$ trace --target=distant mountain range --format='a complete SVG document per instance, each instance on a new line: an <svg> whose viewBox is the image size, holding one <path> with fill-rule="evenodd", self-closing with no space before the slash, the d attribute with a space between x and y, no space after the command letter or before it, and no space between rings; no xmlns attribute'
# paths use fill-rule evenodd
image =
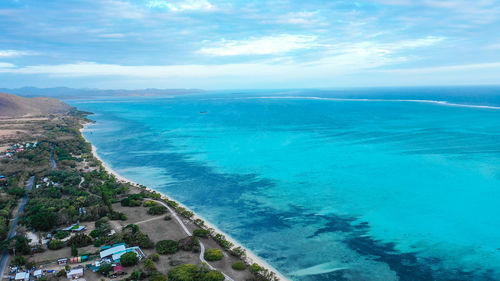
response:
<svg viewBox="0 0 500 281"><path fill-rule="evenodd" d="M40 97L26 98L10 94L0 93L0 117L13 117L32 116L36 116L67 112L73 108L71 106L57 99L53 98L44 98Z"/></svg>
<svg viewBox="0 0 500 281"><path fill-rule="evenodd" d="M88 89L79 89L63 87L49 88L24 87L15 89L0 88L0 92L5 92L27 97L49 97L63 99L70 99L113 96L168 96L192 94L205 92L204 90L196 89L149 89L127 90L118 89L116 90Z"/></svg>

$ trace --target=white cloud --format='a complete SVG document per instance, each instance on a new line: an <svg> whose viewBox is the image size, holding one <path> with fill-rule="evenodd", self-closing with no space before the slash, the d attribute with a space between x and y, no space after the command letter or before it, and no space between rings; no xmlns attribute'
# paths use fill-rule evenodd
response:
<svg viewBox="0 0 500 281"><path fill-rule="evenodd" d="M1 68L14 68L15 66L15 65L10 63L0 62L0 70L1 72Z"/></svg>
<svg viewBox="0 0 500 281"><path fill-rule="evenodd" d="M438 66L432 67L414 68L402 69L380 70L379 72L391 73L410 74L425 74L445 72L456 72L477 70L494 69L500 69L500 62L494 62L490 63L465 64L460 65Z"/></svg>
<svg viewBox="0 0 500 281"><path fill-rule="evenodd" d="M26 51L10 50L0 50L0 57L13 57L24 56L33 55L37 55L38 53L30 51Z"/></svg>
<svg viewBox="0 0 500 281"><path fill-rule="evenodd" d="M409 59L399 53L406 50L434 45L444 39L439 37L427 37L425 38L387 43L365 42L350 44L346 43L332 46L330 50L319 59L302 62L295 62L291 60L274 60L265 62L243 63L234 63L214 65L202 65L198 64L186 65L143 65L133 66L110 64L101 64L93 62L83 62L71 64L26 66L17 68L0 68L0 73L29 74L45 75L63 77L85 77L116 76L143 79L168 79L211 78L236 77L242 79L259 77L263 79L281 79L282 77L302 79L308 78L312 79L332 77L340 75L351 74L408 61ZM299 48L307 48L315 44L315 37L292 37L287 40L273 40L277 38L286 38L282 36L278 36L271 40L264 38L248 41L230 41L230 43L208 52L209 54L224 55L249 54L269 54L285 52Z"/></svg>
<svg viewBox="0 0 500 281"><path fill-rule="evenodd" d="M210 10L214 10L215 6L210 3L209 1L205 0L190 0L178 1L156 0L151 0L147 2L147 7L152 8L166 8L172 11L177 12L193 10L200 10L205 11Z"/></svg>
<svg viewBox="0 0 500 281"><path fill-rule="evenodd" d="M258 55L281 54L300 49L305 49L317 46L316 40L317 36L303 35L298 35L283 34L276 36L269 36L257 38L253 38L246 40L224 40L214 43L209 44L211 47L205 47L199 50L200 53L209 55L222 56L253 55Z"/></svg>
<svg viewBox="0 0 500 281"><path fill-rule="evenodd" d="M323 26L328 24L322 21L319 16L317 12L311 12L304 11L300 12L296 12L290 13L284 15L276 16L271 20L266 20L262 23L276 23L280 24L301 25L306 25Z"/></svg>

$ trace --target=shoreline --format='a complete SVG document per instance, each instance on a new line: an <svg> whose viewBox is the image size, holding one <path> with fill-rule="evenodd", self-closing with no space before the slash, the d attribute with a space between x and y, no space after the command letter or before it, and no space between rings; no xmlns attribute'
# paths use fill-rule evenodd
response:
<svg viewBox="0 0 500 281"><path fill-rule="evenodd" d="M160 194L162 199L166 199L171 200L177 202L181 206L194 213L193 219L200 219L204 221L206 227L213 229L217 233L219 233L225 236L226 240L234 244L233 248L240 247L245 250L246 256L246 261L250 264L255 263L264 268L274 273L279 280L286 281L291 281L272 266L245 247L240 243L231 237L204 218L202 217L180 202L158 191L146 186L145 189L151 192L155 192ZM115 176L116 180L126 183L128 183L137 188L145 185L141 185L134 181L128 179L112 169L107 163L100 158L97 152L97 148L85 137L83 132L87 129L88 125L94 124L89 122L90 123L84 123L82 128L79 130L82 137L91 145L91 149L93 157L100 161L103 168L109 173Z"/></svg>

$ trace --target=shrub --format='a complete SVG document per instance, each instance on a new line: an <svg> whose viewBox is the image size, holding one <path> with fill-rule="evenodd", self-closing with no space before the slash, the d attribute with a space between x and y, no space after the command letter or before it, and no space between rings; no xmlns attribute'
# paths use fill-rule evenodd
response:
<svg viewBox="0 0 500 281"><path fill-rule="evenodd" d="M241 261L237 261L233 263L232 268L236 270L241 271L246 269L246 265L242 262Z"/></svg>
<svg viewBox="0 0 500 281"><path fill-rule="evenodd" d="M156 267L154 263L151 259L146 259L144 262L144 269L146 269L146 270L151 272L156 270Z"/></svg>
<svg viewBox="0 0 500 281"><path fill-rule="evenodd" d="M199 269L196 265L190 264L184 264L176 267L169 271L168 276L169 280L172 281L194 281L199 271Z"/></svg>
<svg viewBox="0 0 500 281"><path fill-rule="evenodd" d="M246 255L246 250L239 246L235 248L230 251L230 253L234 256L241 257Z"/></svg>
<svg viewBox="0 0 500 281"><path fill-rule="evenodd" d="M163 241L159 241L156 245L156 249L159 254L173 254L177 252L178 248L178 243L177 241L169 240L161 240Z"/></svg>
<svg viewBox="0 0 500 281"><path fill-rule="evenodd" d="M255 263L251 265L250 265L249 269L252 274L255 274L263 270L263 268L257 264Z"/></svg>
<svg viewBox="0 0 500 281"><path fill-rule="evenodd" d="M160 215L164 214L169 210L166 207L162 206L154 206L150 208L147 213L151 215Z"/></svg>
<svg viewBox="0 0 500 281"><path fill-rule="evenodd" d="M155 262L159 261L159 255L155 253L155 255L154 253L151 257L151 259Z"/></svg>
<svg viewBox="0 0 500 281"><path fill-rule="evenodd" d="M221 234L216 234L214 237L214 239L219 245L225 249L229 249L233 246L235 246L230 241L226 240L225 236Z"/></svg>
<svg viewBox="0 0 500 281"><path fill-rule="evenodd" d="M146 274L143 274L145 273L139 270L136 270L131 273L130 277L125 280L132 280L136 281L138 280L142 280L146 278Z"/></svg>
<svg viewBox="0 0 500 281"><path fill-rule="evenodd" d="M182 216L188 218L192 218L194 215L194 213L190 211L183 207L180 206L175 209L177 213L178 213Z"/></svg>
<svg viewBox="0 0 500 281"><path fill-rule="evenodd" d="M213 248L211 249L206 250L205 255L204 253L204 258L208 261L217 261L222 259L223 258L223 254L219 249Z"/></svg>
<svg viewBox="0 0 500 281"><path fill-rule="evenodd" d="M51 250L55 250L60 249L64 247L64 242L61 241L57 239L52 239L48 244L48 248Z"/></svg>
<svg viewBox="0 0 500 281"><path fill-rule="evenodd" d="M209 230L201 229L196 229L193 231L193 235L199 237L205 238L209 236L210 232Z"/></svg>
<svg viewBox="0 0 500 281"><path fill-rule="evenodd" d="M166 281L168 280L167 277L161 274L156 274L149 279L151 281Z"/></svg>
<svg viewBox="0 0 500 281"><path fill-rule="evenodd" d="M126 267L136 265L139 259L136 253L134 252L129 252L124 254L123 254L120 259L120 263L124 266Z"/></svg>
<svg viewBox="0 0 500 281"><path fill-rule="evenodd" d="M145 201L143 204L144 207L148 207L157 206L158 204L158 203L154 201L148 200L149 201Z"/></svg>
<svg viewBox="0 0 500 281"><path fill-rule="evenodd" d="M171 215L170 214L166 214L164 218L165 221L168 221L172 219Z"/></svg>
<svg viewBox="0 0 500 281"><path fill-rule="evenodd" d="M65 269L61 269L60 272L59 270L56 276L58 277L62 277L66 275L66 270Z"/></svg>
<svg viewBox="0 0 500 281"><path fill-rule="evenodd" d="M222 273L218 271L213 270L206 273L201 276L200 281L224 281L225 279L224 275Z"/></svg>

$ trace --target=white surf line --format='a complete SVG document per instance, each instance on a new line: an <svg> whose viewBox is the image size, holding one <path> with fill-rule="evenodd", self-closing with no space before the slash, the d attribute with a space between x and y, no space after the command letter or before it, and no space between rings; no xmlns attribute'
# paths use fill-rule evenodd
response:
<svg viewBox="0 0 500 281"><path fill-rule="evenodd" d="M162 201L156 200L150 200L160 204L167 208L181 226L186 234L189 236L192 236L191 232L190 232L182 221L179 217L167 204ZM201 262L207 264L210 269L213 270L217 270L205 260L204 255L205 251L205 247L202 241L200 239L199 241L200 247L201 249L199 258ZM225 280L233 281L235 281L223 272L221 271L225 278Z"/></svg>
<svg viewBox="0 0 500 281"><path fill-rule="evenodd" d="M426 103L440 105L444 106L461 107L471 108L500 110L500 106L477 105L467 104L452 103L452 102L436 100L402 99L380 99L358 98L330 98L311 96L262 96L258 97L251 97L229 98L215 98L218 99L280 99L292 99L315 100L340 101L367 102L403 102Z"/></svg>
<svg viewBox="0 0 500 281"><path fill-rule="evenodd" d="M256 255L250 250L234 239L219 229L213 224L212 224L207 220L195 212L195 217L202 219L207 227L211 228L225 236L227 240L234 244L235 246L244 248L246 252L247 258L246 262L252 263L256 263L270 271L276 274L276 276L279 280L288 281L290 280L283 275L277 270L265 261ZM92 152L93 156L100 161L105 170L109 173L115 176L116 180L135 185L133 186L139 187L139 184L124 177L115 171L102 160L99 156L97 152L97 148L87 139L85 137L83 133L84 130L94 130L92 129L88 129L88 125L93 123L86 123L80 130L82 136L85 140L91 144ZM147 190L151 192L159 192L164 198L170 198L164 194L149 187L146 187L146 191ZM190 233L184 225L185 224L181 224L185 232ZM189 210L189 209L180 202L176 201L181 206ZM203 253L200 256L200 260L204 261Z"/></svg>

